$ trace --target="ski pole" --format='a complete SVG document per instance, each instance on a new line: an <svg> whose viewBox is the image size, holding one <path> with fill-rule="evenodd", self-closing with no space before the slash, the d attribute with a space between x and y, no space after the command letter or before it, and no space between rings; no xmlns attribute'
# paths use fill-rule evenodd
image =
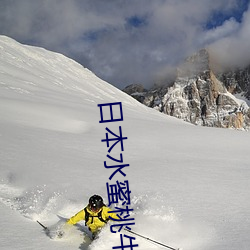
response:
<svg viewBox="0 0 250 250"><path fill-rule="evenodd" d="M42 223L37 220L37 223L43 227L45 229L43 230L48 230L48 228L42 224Z"/></svg>
<svg viewBox="0 0 250 250"><path fill-rule="evenodd" d="M156 241L144 236L132 231L125 228L123 229L129 232L145 239L149 241L153 242L169 249L174 250L182 250L179 248L174 248L166 245L162 243Z"/></svg>

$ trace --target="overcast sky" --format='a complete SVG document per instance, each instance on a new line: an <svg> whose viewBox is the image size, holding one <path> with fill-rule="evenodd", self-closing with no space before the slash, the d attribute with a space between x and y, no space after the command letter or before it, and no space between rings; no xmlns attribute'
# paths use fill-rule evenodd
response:
<svg viewBox="0 0 250 250"><path fill-rule="evenodd" d="M147 87L153 83L165 78L168 71L185 58L201 48L210 46L223 63L250 63L250 15L249 0L0 0L0 34L9 36L22 43L39 46L62 53L74 59L103 79L120 88L132 83L142 83Z"/></svg>

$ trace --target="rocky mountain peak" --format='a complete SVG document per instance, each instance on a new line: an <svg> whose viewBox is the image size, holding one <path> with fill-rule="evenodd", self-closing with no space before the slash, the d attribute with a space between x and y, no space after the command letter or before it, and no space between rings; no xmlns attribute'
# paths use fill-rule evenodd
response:
<svg viewBox="0 0 250 250"><path fill-rule="evenodd" d="M167 86L155 87L147 91L141 87L139 92L137 87L137 91L128 93L139 101L148 106L156 109L168 115L171 115L197 125L216 127L244 129L250 128L250 111L249 107L245 101L237 98L232 94L236 93L249 93L244 88L249 86L250 75L248 71L244 70L239 72L229 72L221 74L215 74L212 68L210 57L208 50L203 49L189 57L178 67L176 79L171 86Z"/></svg>
<svg viewBox="0 0 250 250"><path fill-rule="evenodd" d="M210 66L209 53L206 49L201 49L201 50L189 57L178 67L177 72L177 77L193 77L197 75L207 74L205 73L210 70Z"/></svg>

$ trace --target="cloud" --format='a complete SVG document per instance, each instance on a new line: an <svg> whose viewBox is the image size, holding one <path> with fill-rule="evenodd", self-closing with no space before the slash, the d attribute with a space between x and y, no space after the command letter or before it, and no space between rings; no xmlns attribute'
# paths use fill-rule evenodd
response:
<svg viewBox="0 0 250 250"><path fill-rule="evenodd" d="M226 67L244 67L250 64L250 55L249 57L250 45L249 41L250 39L250 9L243 14L242 22L237 24L239 26L235 29L232 29L232 31L220 39L215 40L214 42L210 44L210 50L213 54L217 63L224 65ZM226 24L219 28L222 29L226 29L227 24Z"/></svg>
<svg viewBox="0 0 250 250"><path fill-rule="evenodd" d="M180 1L170 0L125 0L104 0L74 0L70 1L64 0L51 0L37 1L29 0L15 1L1 0L0 5L0 33L10 36L21 42L37 45L52 50L60 52L78 61L102 78L121 88L131 83L142 83L147 87L157 81L162 81L170 70L184 58L199 49L212 44L214 51L220 52L223 47L235 47L237 43L244 44L243 48L247 48L247 44L244 39L249 39L248 13L246 12L241 23L233 16L234 12L240 8L238 0L209 0L184 0ZM207 25L215 15L216 12L227 18L222 23L214 25L213 29L207 29ZM232 36L237 33L237 37Z"/></svg>
<svg viewBox="0 0 250 250"><path fill-rule="evenodd" d="M218 27L208 30L204 31L204 32L200 39L200 43L203 44L210 44L214 42L218 41L226 37L230 36L238 31L240 27L240 25L233 17L228 20L224 21L224 23L220 26L216 26Z"/></svg>

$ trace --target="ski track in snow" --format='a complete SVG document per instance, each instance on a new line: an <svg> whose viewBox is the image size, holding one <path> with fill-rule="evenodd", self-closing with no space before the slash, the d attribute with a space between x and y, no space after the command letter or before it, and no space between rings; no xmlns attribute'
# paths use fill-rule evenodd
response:
<svg viewBox="0 0 250 250"><path fill-rule="evenodd" d="M27 190L25 191L19 188L14 187L8 184L1 183L0 186L0 201L4 204L12 209L17 211L23 216L34 221L39 218L42 219L48 219L48 217L53 211L58 206L60 198L60 194L58 193L50 194L46 194L46 186L34 188L33 190Z"/></svg>
<svg viewBox="0 0 250 250"><path fill-rule="evenodd" d="M79 249L87 250L111 249L119 240L118 234L111 234L108 226L104 228L100 234L98 239L93 242L90 241L87 230L82 221L78 226L67 228L65 235L62 239L58 239L57 234L58 230L64 228L65 219L59 219L55 214L62 214L70 216L81 207L81 204L66 200L62 194L58 193L51 193L46 186L38 187L28 190L23 190L13 186L9 183L0 183L0 201L9 208L16 211L26 218L35 222L37 220L44 221L50 230L49 237L56 241L61 241L72 246L79 244ZM132 201L134 212L130 215L136 219L136 226L134 230L145 236L153 239L165 244L167 243L171 246L175 246L177 249L177 244L185 245L187 249L191 249L195 246L197 250L197 247L204 244L204 239L199 234L199 230L209 230L200 224L190 226L185 222L181 221L178 216L171 207L164 206L164 198L162 194L145 194L138 197L134 196ZM136 236L137 241L141 249L162 249L158 245ZM163 242L159 239L166 239L167 242Z"/></svg>
<svg viewBox="0 0 250 250"><path fill-rule="evenodd" d="M87 229L83 225L76 227L72 227L64 234L63 238L58 238L57 233L63 228L65 224L65 220L60 220L56 215L60 209L62 205L62 196L58 193L48 194L46 190L46 186L34 188L33 190L25 191L19 188L17 188L8 183L0 183L0 202L11 209L17 212L22 216L27 219L34 221L35 224L37 220L41 221L45 221L49 229L49 232L43 231L38 224L37 229L54 241L59 241L57 242L68 246L68 249L80 249L84 250L88 249L91 244L91 241L87 233ZM64 208L70 212L69 207Z"/></svg>

